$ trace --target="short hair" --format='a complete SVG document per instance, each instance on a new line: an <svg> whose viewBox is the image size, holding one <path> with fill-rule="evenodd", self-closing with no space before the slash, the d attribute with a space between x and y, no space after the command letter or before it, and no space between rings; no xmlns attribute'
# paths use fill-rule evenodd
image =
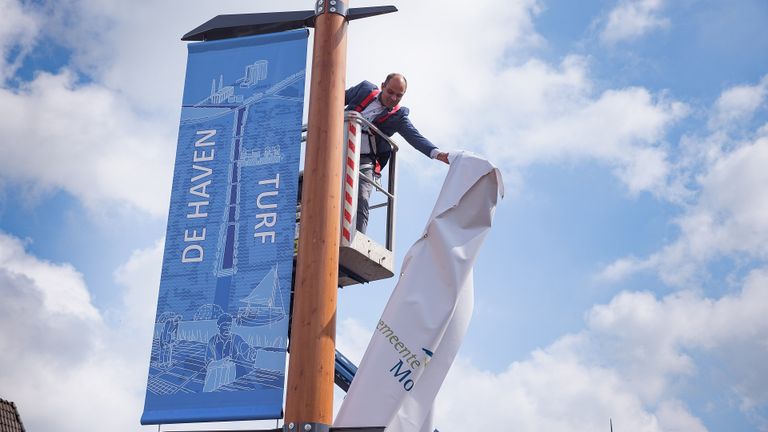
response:
<svg viewBox="0 0 768 432"><path fill-rule="evenodd" d="M383 86L386 86L390 80L391 79L398 76L402 78L405 83L407 88L408 83L406 78L403 74L399 73L391 73L387 75L383 84Z"/></svg>
<svg viewBox="0 0 768 432"><path fill-rule="evenodd" d="M217 326L221 326L222 324L226 322L230 322L230 324L233 320L233 316L227 313L224 313L219 316L217 320Z"/></svg>

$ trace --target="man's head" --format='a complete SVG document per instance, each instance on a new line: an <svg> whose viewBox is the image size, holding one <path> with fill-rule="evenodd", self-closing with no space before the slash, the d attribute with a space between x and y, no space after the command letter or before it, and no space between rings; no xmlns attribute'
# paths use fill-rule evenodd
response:
<svg viewBox="0 0 768 432"><path fill-rule="evenodd" d="M217 324L219 328L219 332L221 336L225 337L229 337L231 333L231 330L233 318L230 314L225 313L220 315L217 321Z"/></svg>
<svg viewBox="0 0 768 432"><path fill-rule="evenodd" d="M388 108L393 108L399 103L406 91L407 87L407 81L403 75L399 73L391 73L386 78L381 87L380 99L382 104Z"/></svg>

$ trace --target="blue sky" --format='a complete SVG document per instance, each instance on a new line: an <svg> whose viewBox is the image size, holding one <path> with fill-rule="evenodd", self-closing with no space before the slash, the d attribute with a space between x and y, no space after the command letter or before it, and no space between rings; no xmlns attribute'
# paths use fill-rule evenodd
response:
<svg viewBox="0 0 768 432"><path fill-rule="evenodd" d="M507 195L497 208L494 226L475 266L475 314L458 358L436 402L436 425L443 431L489 430L503 424L520 431L607 431L609 417L618 431L768 431L768 148L768 6L763 0L609 0L591 1L483 0L463 9L429 0L397 4L399 13L350 24L347 82L379 81L391 70L406 73L410 86L404 100L418 129L444 150L466 149L488 156L504 173ZM154 430L138 426L145 387L186 55L180 36L216 14L309 9L307 1L156 2L40 1L0 0L0 153L0 363L0 397L16 401L29 431ZM399 260L420 233L440 189L446 168L402 144L396 254ZM349 357L359 360L395 280L345 288L339 295L338 345Z"/></svg>

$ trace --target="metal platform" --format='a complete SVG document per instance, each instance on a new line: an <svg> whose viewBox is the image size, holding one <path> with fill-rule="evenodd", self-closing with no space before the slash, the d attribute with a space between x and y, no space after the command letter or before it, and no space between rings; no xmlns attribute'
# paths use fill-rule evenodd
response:
<svg viewBox="0 0 768 432"><path fill-rule="evenodd" d="M345 117L345 132L344 137L345 147L343 159L350 162L344 164L344 181L342 193L347 199L343 202L340 216L341 232L339 255L339 287L365 283L393 277L395 264L394 259L395 201L397 155L398 145L356 112L346 112ZM370 210L384 208L386 213L384 242L380 242L355 229L355 218L357 203L358 182L361 181L358 167L361 132L364 128L371 133L379 135L391 148L391 155L387 170L387 181L385 186L373 181L373 189L383 195L384 201L370 206ZM301 193L304 176L303 170L299 178L299 198L297 206L297 225L296 240L300 232L301 208ZM302 142L306 142L306 136L302 136Z"/></svg>
<svg viewBox="0 0 768 432"><path fill-rule="evenodd" d="M356 232L353 236L349 246L341 246L339 258L339 287L394 277L394 253L360 232Z"/></svg>

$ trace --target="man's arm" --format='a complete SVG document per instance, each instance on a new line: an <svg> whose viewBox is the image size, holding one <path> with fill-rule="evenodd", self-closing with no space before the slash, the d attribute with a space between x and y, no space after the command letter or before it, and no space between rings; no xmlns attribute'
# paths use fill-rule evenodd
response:
<svg viewBox="0 0 768 432"><path fill-rule="evenodd" d="M437 150L438 151L434 158L448 164L448 153L442 152L416 129L410 121L406 114L403 118L398 126L397 132L411 145L426 156L432 158L432 153Z"/></svg>

